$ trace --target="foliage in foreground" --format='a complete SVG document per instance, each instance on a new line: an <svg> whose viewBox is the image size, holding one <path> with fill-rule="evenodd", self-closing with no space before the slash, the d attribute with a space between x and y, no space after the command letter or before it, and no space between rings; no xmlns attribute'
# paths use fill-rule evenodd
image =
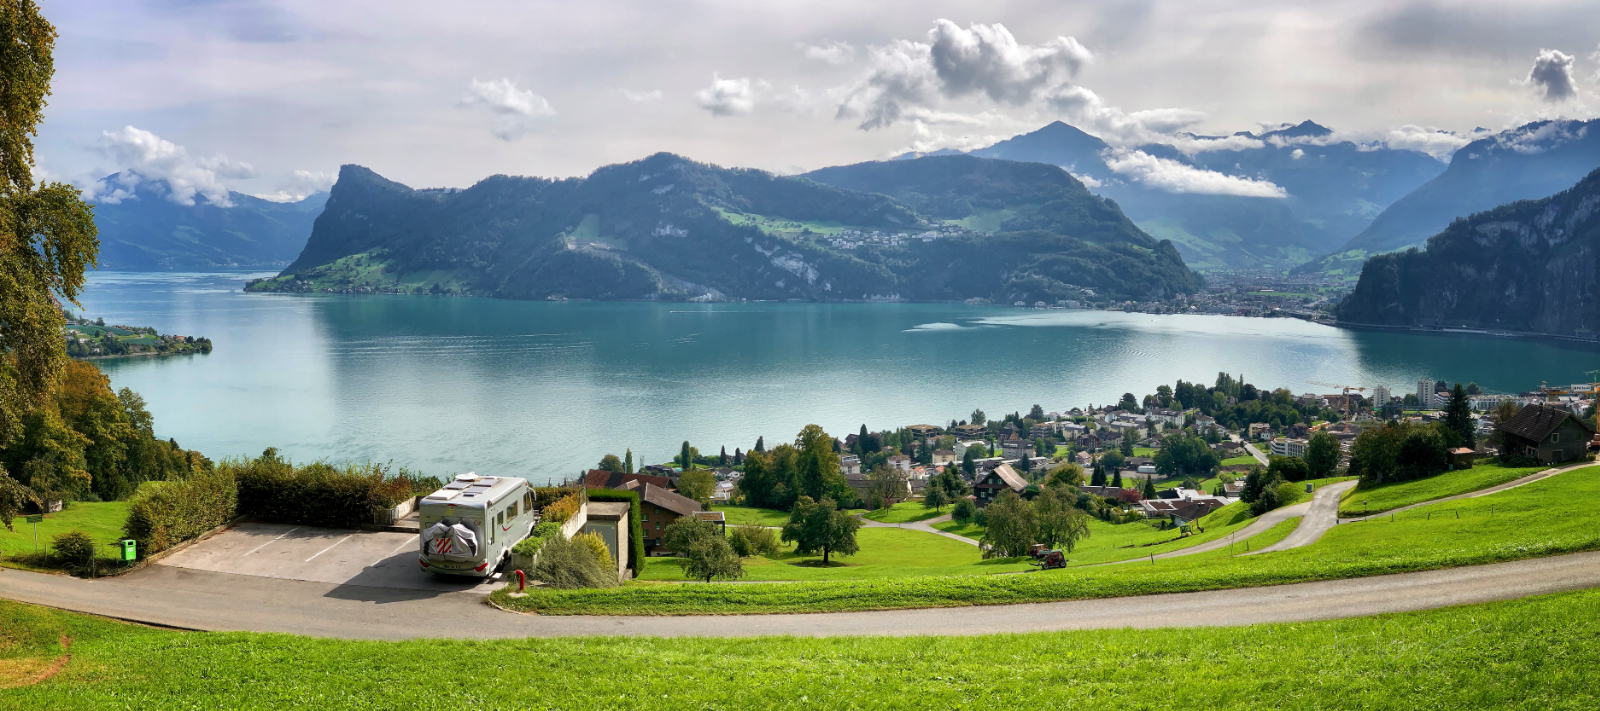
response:
<svg viewBox="0 0 1600 711"><path fill-rule="evenodd" d="M1 601L0 624L12 641L0 654L16 675L45 668L68 653L61 640L71 639L70 660L55 677L34 686L0 690L0 707L70 709L136 708L393 709L395 685L436 673L441 659L494 659L494 664L457 664L448 683L408 697L403 706L421 709L498 708L674 708L805 709L825 707L921 709L1093 708L1112 698L1139 699L1139 708L1185 709L1472 708L1593 709L1600 703L1600 591L1581 592L1448 609L1331 621L1228 628L1130 629L958 637L574 638L570 639L350 641L245 633L188 633L160 630Z"/></svg>

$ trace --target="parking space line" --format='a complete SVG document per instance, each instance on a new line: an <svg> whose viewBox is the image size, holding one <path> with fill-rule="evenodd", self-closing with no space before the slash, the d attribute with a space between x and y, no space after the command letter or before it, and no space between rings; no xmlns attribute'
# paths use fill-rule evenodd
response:
<svg viewBox="0 0 1600 711"><path fill-rule="evenodd" d="M315 554L309 558L307 558L305 562L309 562L317 557L350 538L351 538L356 534L350 534L324 549Z"/></svg>
<svg viewBox="0 0 1600 711"><path fill-rule="evenodd" d="M295 527L264 543L241 556L244 557L256 552L270 544L279 540L296 530L299 528Z"/></svg>
<svg viewBox="0 0 1600 711"><path fill-rule="evenodd" d="M388 554L382 558L367 567L374 567L391 557L405 548L412 545L414 541L420 537L420 534L409 539L408 539Z"/></svg>

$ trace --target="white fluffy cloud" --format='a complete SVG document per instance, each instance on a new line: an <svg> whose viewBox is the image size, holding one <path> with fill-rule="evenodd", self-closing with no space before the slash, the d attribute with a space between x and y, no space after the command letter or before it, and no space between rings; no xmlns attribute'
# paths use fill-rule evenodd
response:
<svg viewBox="0 0 1600 711"><path fill-rule="evenodd" d="M338 174L320 171L294 170L288 178L280 182L276 192L256 195L256 197L277 202L296 202L316 193L330 190Z"/></svg>
<svg viewBox="0 0 1600 711"><path fill-rule="evenodd" d="M745 115L753 110L755 102L755 88L749 78L723 79L714 72L712 84L696 93L695 98L697 105L715 116L722 117Z"/></svg>
<svg viewBox="0 0 1600 711"><path fill-rule="evenodd" d="M1471 142L1471 137L1459 135L1449 131L1430 127L1426 128L1410 124L1388 131L1382 140L1383 144L1391 148L1422 152L1442 161L1447 161L1456 150Z"/></svg>
<svg viewBox="0 0 1600 711"><path fill-rule="evenodd" d="M494 115L491 131L497 137L505 141L514 141L532 131L542 122L557 114L545 98L528 90L519 90L511 79L504 78L485 82L473 79L468 90L456 104L462 108L482 107Z"/></svg>
<svg viewBox="0 0 1600 711"><path fill-rule="evenodd" d="M1020 44L1005 26L974 24L965 29L948 20L940 19L927 34L927 41L896 40L868 49L868 71L844 91L835 116L842 119L859 120L861 129L882 128L911 117L916 109L931 109L939 99L959 99L981 94L993 102L1019 106L1068 88L1079 71L1092 60L1092 54L1074 38L1061 36L1039 46Z"/></svg>
<svg viewBox="0 0 1600 711"><path fill-rule="evenodd" d="M144 184L163 190L167 199L182 205L194 205L196 195L203 196L211 205L231 207L228 190L222 183L222 179L241 179L257 177L259 173L251 164L234 161L220 154L199 158L192 157L185 148L165 140L148 131L129 126L117 131L105 131L96 145L96 150L114 163L119 173L115 179L94 181L84 187L86 198L107 203L116 203L133 196L139 185Z"/></svg>
<svg viewBox="0 0 1600 711"><path fill-rule="evenodd" d="M1196 168L1173 160L1156 157L1138 150L1114 149L1104 153L1103 157L1111 170L1150 187L1172 193L1188 193L1233 195L1250 197L1287 198L1287 191L1272 182L1232 176Z"/></svg>
<svg viewBox="0 0 1600 711"><path fill-rule="evenodd" d="M1558 103L1575 98L1578 90L1573 75L1573 65L1575 58L1558 50L1541 49L1535 59L1534 65L1522 83L1527 86L1532 86L1541 91L1542 99L1547 102Z"/></svg>
<svg viewBox="0 0 1600 711"><path fill-rule="evenodd" d="M1043 97L1046 104L1068 122L1100 137L1110 143L1120 145L1135 145L1152 142L1174 143L1176 133L1205 121L1206 116L1203 112L1182 108L1161 108L1128 113L1117 107L1109 106L1096 94L1086 87L1071 85L1053 88ZM1207 140L1180 137L1177 141L1185 151L1214 150L1259 147L1260 142L1246 137L1231 137L1227 139Z"/></svg>
<svg viewBox="0 0 1600 711"><path fill-rule="evenodd" d="M797 44L797 48L801 49L805 57L825 62L834 65L846 64L855 60L857 53L856 48L846 42L835 40L828 40L818 45L813 45L802 43Z"/></svg>

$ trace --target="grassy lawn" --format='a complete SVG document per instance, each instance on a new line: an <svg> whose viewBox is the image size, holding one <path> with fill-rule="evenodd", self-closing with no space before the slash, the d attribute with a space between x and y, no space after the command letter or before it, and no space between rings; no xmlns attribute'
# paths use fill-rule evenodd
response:
<svg viewBox="0 0 1600 711"><path fill-rule="evenodd" d="M7 531L0 526L0 566L37 570L55 570L42 557L44 546L50 543L53 536L75 529L85 532L97 543L99 558L114 559L114 551L107 544L123 538L122 527L127 518L128 502L115 502L75 502L63 511L45 515L44 521L37 525L40 556L34 557L34 525L25 522L25 517L19 516L13 522L14 531Z"/></svg>
<svg viewBox="0 0 1600 711"><path fill-rule="evenodd" d="M1110 699L1138 700L1127 708L1188 709L1472 708L1595 709L1600 698L1600 591L1591 590L1502 602L1341 620L1217 628L1119 629L975 636L869 637L644 638L594 637L560 639L349 641L276 634L178 632L0 600L0 623L9 641L0 651L0 674L29 680L61 660L61 672L35 685L0 690L0 707L23 709L198 708L263 709L515 708L568 709L808 709L815 708L948 709L1097 708ZM406 682L433 677L443 658L494 660L454 666L448 684L433 684L423 693L403 692Z"/></svg>
<svg viewBox="0 0 1600 711"><path fill-rule="evenodd" d="M1155 483L1156 490L1162 490L1174 488L1181 486L1184 480L1181 478L1175 478L1169 480ZM1208 478L1200 480L1200 487L1203 491L1210 492L1220 481L1216 478Z"/></svg>
<svg viewBox="0 0 1600 711"><path fill-rule="evenodd" d="M1336 526L1313 545L1264 555L1218 558L1209 553L1164 560L1152 564L1080 568L1017 576L928 576L878 580L847 580L757 585L631 586L617 589L545 591L512 601L503 590L493 594L501 605L548 614L668 614L810 612L960 606L1094 598L1258 586L1446 568L1600 549L1600 527L1595 526L1594 501L1600 498L1600 468L1590 466L1494 495L1411 510L1389 520ZM1219 533L1227 526L1215 526L1201 536Z"/></svg>
<svg viewBox="0 0 1600 711"><path fill-rule="evenodd" d="M874 511L864 514L863 518L874 521L886 523L904 523L920 521L939 516L950 512L952 507L948 506L936 510L923 508L923 503L919 500L902 502L885 509Z"/></svg>
<svg viewBox="0 0 1600 711"><path fill-rule="evenodd" d="M788 522L790 514L782 511L742 506L719 505L713 506L713 510L723 512L728 525L754 525L774 527L780 527Z"/></svg>
<svg viewBox="0 0 1600 711"><path fill-rule="evenodd" d="M972 523L960 523L952 520L938 523L930 524L933 528L976 540L981 540L986 531L985 527Z"/></svg>
<svg viewBox="0 0 1600 711"><path fill-rule="evenodd" d="M1340 516L1361 516L1366 512L1377 513L1431 500L1485 489L1541 471L1546 467L1516 468L1504 467L1496 462L1475 465L1472 469L1448 472L1424 479L1378 485L1371 488L1356 487L1345 493L1341 499Z"/></svg>
<svg viewBox="0 0 1600 711"><path fill-rule="evenodd" d="M1246 455L1229 458L1221 461L1219 465L1225 467L1230 466L1234 466L1259 464L1255 457L1246 453Z"/></svg>
<svg viewBox="0 0 1600 711"><path fill-rule="evenodd" d="M1140 457L1153 458L1157 452L1156 448L1146 447L1133 447L1133 456Z"/></svg>
<svg viewBox="0 0 1600 711"><path fill-rule="evenodd" d="M785 551L776 558L753 557L744 559L745 580L790 580L794 581L893 578L936 575L980 575L1028 569L1026 563L1019 559L983 559L977 547L927 532L892 528L863 528L856 534L860 553L846 557L833 556L828 567L821 567L821 555L801 557L794 554L792 546L785 546ZM677 558L649 558L639 579L643 581L683 581L684 577Z"/></svg>

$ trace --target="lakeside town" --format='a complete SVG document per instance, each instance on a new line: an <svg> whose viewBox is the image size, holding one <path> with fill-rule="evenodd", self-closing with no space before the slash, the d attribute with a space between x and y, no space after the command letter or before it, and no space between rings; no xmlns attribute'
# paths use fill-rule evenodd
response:
<svg viewBox="0 0 1600 711"><path fill-rule="evenodd" d="M80 318L65 312L62 330L66 343L66 352L69 357L84 359L163 355L208 354L214 349L210 338L173 334L160 334L154 327L107 324L103 318L94 319Z"/></svg>

